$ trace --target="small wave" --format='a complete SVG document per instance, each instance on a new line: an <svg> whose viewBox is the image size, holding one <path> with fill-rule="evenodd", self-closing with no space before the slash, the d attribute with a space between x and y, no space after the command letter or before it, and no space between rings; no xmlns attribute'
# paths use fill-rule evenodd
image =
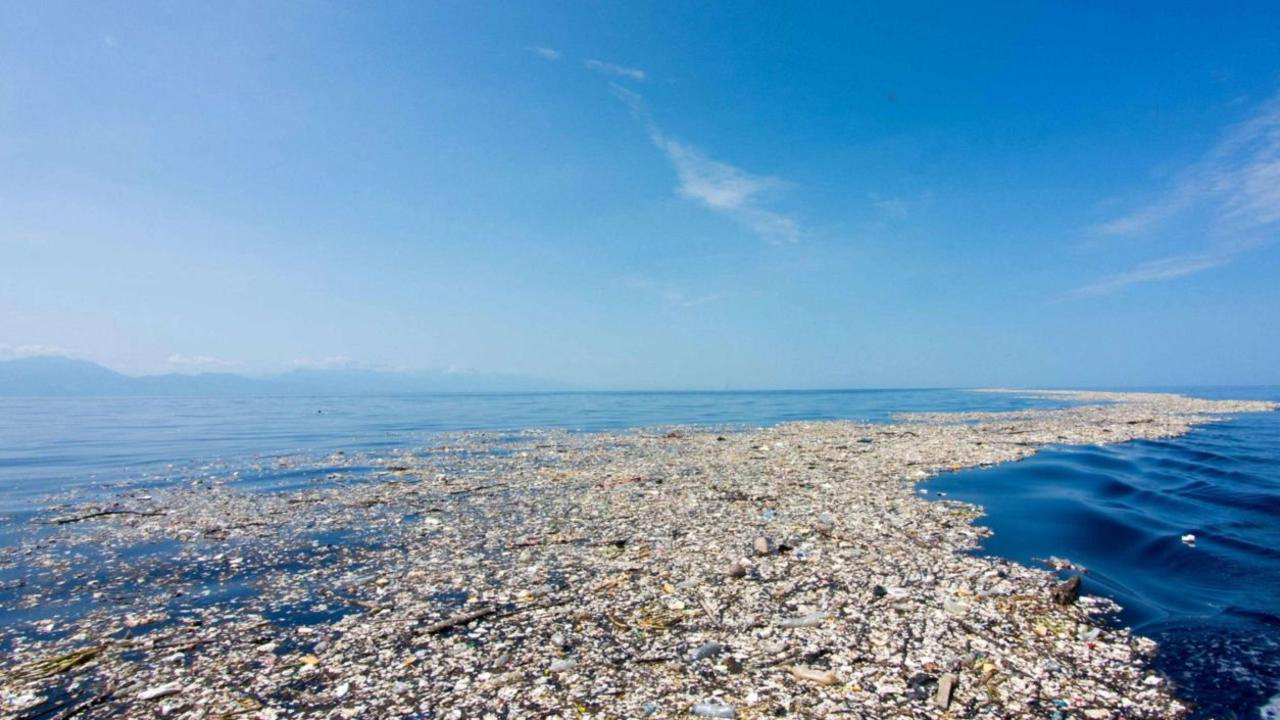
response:
<svg viewBox="0 0 1280 720"><path fill-rule="evenodd" d="M1083 468L1131 474L1139 471L1140 467L1135 461L1118 455L1111 449L1100 446L1086 446L1059 451L1065 456L1068 464L1078 468Z"/></svg>
<svg viewBox="0 0 1280 720"><path fill-rule="evenodd" d="M1280 545L1276 521L1280 516L1280 414L1264 414L1239 423L1222 423L1175 438L1099 447L1053 447L1020 462L951 474L938 480L937 488L954 498L985 506L984 524L996 531L980 551L1030 563L1034 557L1063 556L1090 568L1086 590L1114 598L1125 608L1117 621L1155 639L1162 647L1155 662L1196 706L1193 719L1256 717L1280 720L1280 609L1274 589L1280 586ZM1199 537L1192 547L1180 540L1186 532Z"/></svg>
<svg viewBox="0 0 1280 720"><path fill-rule="evenodd" d="M1223 609L1224 614L1231 615L1280 628L1280 615L1269 612L1234 606L1230 606Z"/></svg>

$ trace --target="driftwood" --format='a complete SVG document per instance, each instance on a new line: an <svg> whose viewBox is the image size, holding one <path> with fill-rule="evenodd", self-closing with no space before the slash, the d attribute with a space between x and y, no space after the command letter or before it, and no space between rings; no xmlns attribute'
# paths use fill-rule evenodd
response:
<svg viewBox="0 0 1280 720"><path fill-rule="evenodd" d="M453 496L469 494L478 491L502 487L506 485L505 483L497 483L495 484L481 485L453 491L448 492L447 495Z"/></svg>
<svg viewBox="0 0 1280 720"><path fill-rule="evenodd" d="M723 624L720 613L717 610L705 596L699 596L699 604L708 618L717 628L723 628Z"/></svg>
<svg viewBox="0 0 1280 720"><path fill-rule="evenodd" d="M166 513L161 511L137 511L121 509L103 509L76 516L67 516L53 519L49 522L53 524L62 525L79 522L103 516L118 515L132 515L149 517L166 515Z"/></svg>
<svg viewBox="0 0 1280 720"><path fill-rule="evenodd" d="M437 634L453 627L470 623L476 620L493 614L498 611L492 605L474 610L456 615L428 626L424 631L428 634Z"/></svg>
<svg viewBox="0 0 1280 720"><path fill-rule="evenodd" d="M232 531L237 530L247 529L255 527L271 527L270 523L258 521L248 521L221 527L206 528L202 531L205 536L225 535Z"/></svg>
<svg viewBox="0 0 1280 720"><path fill-rule="evenodd" d="M589 547L614 547L620 550L626 546L629 538L621 538L598 541L591 541L586 537L573 537L569 538L559 538L543 539L539 538L527 540L509 545L513 548L523 548L556 545L573 544L584 544Z"/></svg>
<svg viewBox="0 0 1280 720"><path fill-rule="evenodd" d="M184 639L150 645L139 644L137 647L141 649L154 650L176 648L184 652L192 650L203 645L209 644L213 640L196 638L187 638Z"/></svg>
<svg viewBox="0 0 1280 720"><path fill-rule="evenodd" d="M93 659L107 648L106 644L79 649L63 655L36 662L30 663L17 669L12 677L23 680L43 678L62 673L86 663Z"/></svg>

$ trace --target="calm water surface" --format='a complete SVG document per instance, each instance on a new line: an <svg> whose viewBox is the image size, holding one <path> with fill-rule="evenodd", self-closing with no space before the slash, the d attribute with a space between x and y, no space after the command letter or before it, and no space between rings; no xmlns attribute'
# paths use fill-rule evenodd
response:
<svg viewBox="0 0 1280 720"><path fill-rule="evenodd" d="M1161 665L1200 706L1199 718L1280 718L1280 412L1245 416L1199 429L1182 438L1100 447L1051 448L1021 463L950 474L930 481L929 489L985 505L994 535L980 551L1031 563L1054 554L1087 566L1086 590L1113 597L1126 608L1120 620L1162 643ZM236 476L245 487L267 491L310 482L269 461L283 455L321 458L335 450L378 452L429 446L437 433L460 430L505 432L550 427L587 431L683 424L753 427L794 420L841 419L883 422L895 412L997 410L1058 406L1056 402L1011 395L942 390L667 393L577 393L280 398L0 398L0 546L21 535L44 498L55 492L110 493L125 485L162 485L207 476ZM1201 396L1280 400L1280 388L1174 389ZM1189 531L1198 537L1193 549L1178 539ZM322 462L307 472L326 473Z"/></svg>

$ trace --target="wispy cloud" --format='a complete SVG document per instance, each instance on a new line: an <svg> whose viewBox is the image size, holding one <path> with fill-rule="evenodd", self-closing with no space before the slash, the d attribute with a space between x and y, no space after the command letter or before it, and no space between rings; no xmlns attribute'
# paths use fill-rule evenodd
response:
<svg viewBox="0 0 1280 720"><path fill-rule="evenodd" d="M886 218L898 220L904 219L908 217L910 208L907 201L898 197L889 197L883 196L878 193L872 192L869 196L871 204Z"/></svg>
<svg viewBox="0 0 1280 720"><path fill-rule="evenodd" d="M1067 298L1084 298L1104 295L1134 284L1174 279L1218 267L1231 261L1233 255L1221 253L1206 253L1179 255L1143 262L1131 270L1105 278L1097 282L1077 288L1067 293Z"/></svg>
<svg viewBox="0 0 1280 720"><path fill-rule="evenodd" d="M64 356L70 356L75 355L71 351L55 345L43 344L25 344L17 345L0 343L0 359L17 359L49 355Z"/></svg>
<svg viewBox="0 0 1280 720"><path fill-rule="evenodd" d="M294 361L294 367L301 369L322 369L326 370L337 369L360 369L364 365L358 361L346 356L331 356L319 359L299 359Z"/></svg>
<svg viewBox="0 0 1280 720"><path fill-rule="evenodd" d="M1204 158L1178 173L1171 187L1146 205L1093 227L1095 232L1110 236L1139 236L1154 233L1193 219L1206 223L1205 233L1210 243L1201 249L1143 262L1133 268L1068 292L1068 297L1088 297L1106 294L1134 284L1175 279L1226 265L1238 255L1268 242L1280 223L1280 94L1265 102L1250 118L1228 129Z"/></svg>
<svg viewBox="0 0 1280 720"><path fill-rule="evenodd" d="M1209 175L1213 192L1221 198L1222 218L1229 231L1239 232L1273 226L1280 221L1280 95L1277 95L1253 118L1236 129L1218 149Z"/></svg>
<svg viewBox="0 0 1280 720"><path fill-rule="evenodd" d="M624 280L625 284L632 288L652 293L658 297L667 305L682 308L688 308L719 301L732 297L732 293L716 292L692 295L676 287L660 283L644 278L631 277Z"/></svg>
<svg viewBox="0 0 1280 720"><path fill-rule="evenodd" d="M767 198L786 186L785 182L775 177L754 174L727 163L712 159L698 149L665 135L653 120L641 96L616 84L611 84L612 92L632 110L633 114L644 126L652 142L665 154L675 170L679 183L677 191L680 195L728 217L767 241L775 243L792 243L800 239L801 231L798 223L788 215L767 207Z"/></svg>
<svg viewBox="0 0 1280 720"><path fill-rule="evenodd" d="M531 46L525 49L533 53L548 61L555 61L561 58L562 54L560 51L546 46Z"/></svg>
<svg viewBox="0 0 1280 720"><path fill-rule="evenodd" d="M1183 210L1190 204L1195 194L1189 186L1181 185L1166 196L1139 209L1096 225L1093 229L1100 234L1114 236L1136 235L1154 228Z"/></svg>
<svg viewBox="0 0 1280 720"><path fill-rule="evenodd" d="M293 361L294 369L317 370L355 370L388 371L401 369L381 363L373 363L351 358L351 357L339 355L316 359L300 359Z"/></svg>
<svg viewBox="0 0 1280 720"><path fill-rule="evenodd" d="M236 366L237 363L210 356L198 355L189 355L178 353L173 353L167 359L167 363L172 366L183 369L192 370L211 370L224 369Z"/></svg>
<svg viewBox="0 0 1280 720"><path fill-rule="evenodd" d="M638 81L646 81L648 77L646 72L642 70L618 65L606 62L596 59L586 59L583 64L588 69L603 74L627 78Z"/></svg>

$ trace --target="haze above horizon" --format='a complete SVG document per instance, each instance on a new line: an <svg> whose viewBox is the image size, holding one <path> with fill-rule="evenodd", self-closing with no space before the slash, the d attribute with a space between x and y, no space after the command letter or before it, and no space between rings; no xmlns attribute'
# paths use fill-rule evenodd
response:
<svg viewBox="0 0 1280 720"><path fill-rule="evenodd" d="M592 4L428 4L138 3L113 7L56 2L0 4L0 361L49 353L87 359L128 374L211 371L255 375L301 368L460 369L534 377L585 389L1259 385L1279 384L1280 231L1280 15L1272 5L1091 7L1063 3L1035 6Z"/></svg>

